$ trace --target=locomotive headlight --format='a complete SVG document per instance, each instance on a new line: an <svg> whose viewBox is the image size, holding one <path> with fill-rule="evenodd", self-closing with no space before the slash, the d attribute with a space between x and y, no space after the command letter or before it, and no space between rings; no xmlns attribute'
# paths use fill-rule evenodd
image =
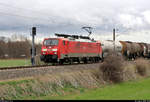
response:
<svg viewBox="0 0 150 102"><path fill-rule="evenodd" d="M54 52L54 54L57 54L57 52Z"/></svg>
<svg viewBox="0 0 150 102"><path fill-rule="evenodd" d="M57 51L57 49L52 49L52 51Z"/></svg>
<svg viewBox="0 0 150 102"><path fill-rule="evenodd" d="M42 51L47 51L47 49L42 49Z"/></svg>

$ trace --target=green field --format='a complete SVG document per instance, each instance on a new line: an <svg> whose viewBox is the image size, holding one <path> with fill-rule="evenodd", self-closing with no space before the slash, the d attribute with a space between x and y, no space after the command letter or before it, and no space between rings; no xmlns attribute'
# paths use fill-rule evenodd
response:
<svg viewBox="0 0 150 102"><path fill-rule="evenodd" d="M7 60L0 60L0 67L6 67L19 66L24 66L31 65L30 59L11 59Z"/></svg>
<svg viewBox="0 0 150 102"><path fill-rule="evenodd" d="M59 96L47 96L35 98L32 99L45 100L150 100L150 78L146 79L144 79L139 81L127 82L126 82L119 84L107 86L101 88L95 89L91 89L89 90L85 89L81 91L77 93L72 93L68 95L62 96L63 95Z"/></svg>

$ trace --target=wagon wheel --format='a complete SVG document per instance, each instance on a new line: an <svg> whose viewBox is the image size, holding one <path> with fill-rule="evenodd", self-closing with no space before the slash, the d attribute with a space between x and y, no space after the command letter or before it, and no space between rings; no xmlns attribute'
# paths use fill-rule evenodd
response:
<svg viewBox="0 0 150 102"><path fill-rule="evenodd" d="M85 57L83 62L86 64L88 63L87 59Z"/></svg>
<svg viewBox="0 0 150 102"><path fill-rule="evenodd" d="M69 64L73 64L73 60L71 58L69 61Z"/></svg>
<svg viewBox="0 0 150 102"><path fill-rule="evenodd" d="M80 58L78 58L78 64L82 63L80 62Z"/></svg>

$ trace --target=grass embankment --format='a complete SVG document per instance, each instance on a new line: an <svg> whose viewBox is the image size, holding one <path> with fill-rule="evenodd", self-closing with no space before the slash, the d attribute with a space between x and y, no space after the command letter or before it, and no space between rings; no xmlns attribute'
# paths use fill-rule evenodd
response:
<svg viewBox="0 0 150 102"><path fill-rule="evenodd" d="M35 90L32 89L34 84L37 84L36 81L32 80L33 79L28 80L24 80L7 82L1 82L0 85L8 85L4 87L8 87L10 84L12 87L6 90L11 92L9 92L9 94L13 94L11 98L7 98L13 100L17 99L22 100L62 100L149 100L150 98L150 89L149 85L150 81L150 78L145 78L147 79L142 79L134 81L125 82L118 84L113 84L105 86L104 85L99 88L90 89L81 87L74 88L76 87L69 85L69 84L64 86L63 88L57 87L57 85L53 84L52 86L48 86L53 90L47 90L47 93L39 93L43 90L41 89L36 89L36 85L35 88L34 86ZM16 91L12 91L11 88L13 87ZM21 96L22 94L26 94L25 96ZM37 94L38 96L38 97L36 96ZM27 94L30 93L32 94ZM40 84L42 85L42 83ZM42 88L44 87L40 87Z"/></svg>
<svg viewBox="0 0 150 102"><path fill-rule="evenodd" d="M102 88L93 89L89 90L87 89L83 89L81 90L77 89L78 91L78 93L73 93L69 95L63 96L62 95L56 96L47 96L43 97L33 98L31 99L46 100L60 100L58 99L63 100L150 100L150 86L149 88L150 82L150 78L147 79L139 80L140 81L126 82L114 85L106 86ZM28 99L30 99L29 97Z"/></svg>
<svg viewBox="0 0 150 102"><path fill-rule="evenodd" d="M1 82L0 85L0 98L9 99L32 99L32 97L37 97L49 95L54 96L59 94L63 95L64 91L64 89L68 90L71 88L72 91L77 89L84 88L91 88L98 87L99 85L98 79L91 73L94 73L93 70L82 70L82 71L66 72L59 73L55 73L50 75L45 75L34 77L28 80L27 79L23 80L5 82ZM26 97L28 98L23 98Z"/></svg>
<svg viewBox="0 0 150 102"><path fill-rule="evenodd" d="M6 60L0 60L0 67L8 67L21 66L26 66L31 65L30 59L10 59Z"/></svg>

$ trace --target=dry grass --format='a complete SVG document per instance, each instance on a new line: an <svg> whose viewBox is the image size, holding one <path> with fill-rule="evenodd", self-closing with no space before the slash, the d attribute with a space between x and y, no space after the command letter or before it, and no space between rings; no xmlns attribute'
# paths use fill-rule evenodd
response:
<svg viewBox="0 0 150 102"><path fill-rule="evenodd" d="M137 79L138 78L136 72L136 68L135 64L127 63L129 62L124 62L122 67L123 69L123 81L127 81Z"/></svg>
<svg viewBox="0 0 150 102"><path fill-rule="evenodd" d="M42 62L40 59L40 55L36 55L38 56L35 56L35 64L38 65L45 65L47 63Z"/></svg>
<svg viewBox="0 0 150 102"><path fill-rule="evenodd" d="M55 94L55 95L59 93L60 95L62 88L70 87L73 88L94 88L99 87L99 81L95 75L93 73L95 72L96 75L96 71L92 70L82 70L71 72L70 73L66 72L58 74L45 75L43 76L33 77L35 78L28 81L15 83L11 82L14 84L8 84L0 85L0 97L4 98L5 99L18 99L19 97L28 96L36 96L36 97L45 95L49 94L53 95Z"/></svg>
<svg viewBox="0 0 150 102"><path fill-rule="evenodd" d="M142 76L148 76L146 75L150 74L149 70L150 72L150 64L148 60L145 60L141 58L141 59L136 60L136 69L138 74Z"/></svg>
<svg viewBox="0 0 150 102"><path fill-rule="evenodd" d="M38 79L39 81L44 83L47 82L56 84L58 86L63 88L66 84L66 83L76 88L78 87L82 87L80 86L89 88L92 87L97 87L98 85L98 81L99 81L95 75L92 74L93 70L80 70L82 71L77 71L69 73L63 73L52 75L47 75L44 77L40 77L42 76L37 77L37 81Z"/></svg>

